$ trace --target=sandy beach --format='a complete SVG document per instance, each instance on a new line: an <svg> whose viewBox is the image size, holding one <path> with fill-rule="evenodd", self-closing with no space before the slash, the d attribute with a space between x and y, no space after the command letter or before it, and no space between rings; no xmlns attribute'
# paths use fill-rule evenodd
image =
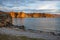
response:
<svg viewBox="0 0 60 40"><path fill-rule="evenodd" d="M55 36L51 34L44 32L40 33L36 33L28 31L25 31L21 29L15 28L6 28L2 27L1 29L0 27L0 34L4 34L16 36L25 36L31 38L43 38L47 40L56 40L60 40L60 38L59 36ZM58 39L58 38L59 38L59 39Z"/></svg>

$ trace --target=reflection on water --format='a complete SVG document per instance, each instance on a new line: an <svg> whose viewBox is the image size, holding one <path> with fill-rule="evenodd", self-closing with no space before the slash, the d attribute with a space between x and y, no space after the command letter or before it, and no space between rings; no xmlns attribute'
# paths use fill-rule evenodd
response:
<svg viewBox="0 0 60 40"><path fill-rule="evenodd" d="M25 29L29 29L40 30L50 30L48 31L55 30L60 30L60 18L26 18L22 19L18 18L14 18L13 20L13 24L16 25L21 26L19 25L23 25L27 28Z"/></svg>
<svg viewBox="0 0 60 40"><path fill-rule="evenodd" d="M13 23L15 25L22 26L20 25L24 25L24 19L20 18L13 18L12 24Z"/></svg>

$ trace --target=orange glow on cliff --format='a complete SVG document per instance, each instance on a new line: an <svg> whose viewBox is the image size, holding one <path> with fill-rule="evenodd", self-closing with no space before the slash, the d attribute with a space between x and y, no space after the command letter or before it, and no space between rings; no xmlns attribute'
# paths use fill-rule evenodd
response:
<svg viewBox="0 0 60 40"><path fill-rule="evenodd" d="M13 17L15 17L15 13L13 12L12 12L9 14Z"/></svg>

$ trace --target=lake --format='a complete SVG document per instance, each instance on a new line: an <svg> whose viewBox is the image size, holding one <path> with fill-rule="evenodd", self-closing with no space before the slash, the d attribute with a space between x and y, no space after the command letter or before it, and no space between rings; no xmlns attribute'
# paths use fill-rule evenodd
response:
<svg viewBox="0 0 60 40"><path fill-rule="evenodd" d="M36 30L49 31L60 31L60 18L13 18L13 22L12 20L13 24L14 25L18 25L19 26L24 25L26 29L31 29Z"/></svg>

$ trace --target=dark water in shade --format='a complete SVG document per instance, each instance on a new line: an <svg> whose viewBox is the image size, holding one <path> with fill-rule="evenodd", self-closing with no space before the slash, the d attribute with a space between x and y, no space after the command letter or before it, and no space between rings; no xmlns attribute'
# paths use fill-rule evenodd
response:
<svg viewBox="0 0 60 40"><path fill-rule="evenodd" d="M13 20L13 24L16 25L21 26L19 25L24 25L26 29L30 29L39 30L48 31L52 31L57 30L55 31L60 31L60 18L26 18L22 19L18 18L14 18Z"/></svg>

